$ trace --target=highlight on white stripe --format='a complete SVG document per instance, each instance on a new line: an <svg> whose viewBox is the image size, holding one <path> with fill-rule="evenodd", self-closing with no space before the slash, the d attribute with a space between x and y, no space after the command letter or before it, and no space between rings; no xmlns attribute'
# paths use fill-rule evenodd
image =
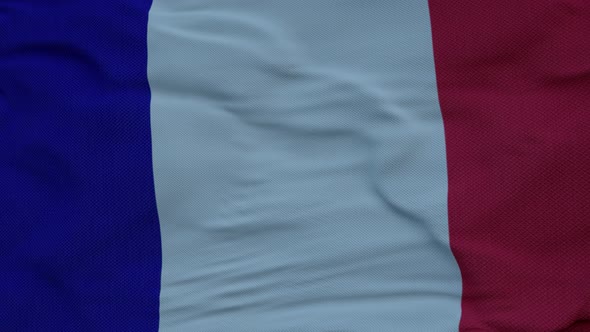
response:
<svg viewBox="0 0 590 332"><path fill-rule="evenodd" d="M182 0L155 0L150 13L148 32L148 74L152 93L151 116L155 186L162 237L163 256L160 328L164 331L457 331L460 317L461 274L449 248L447 213L447 179L443 125L437 97L427 1L377 2L303 0L299 1L250 2L226 0L207 3Z"/></svg>

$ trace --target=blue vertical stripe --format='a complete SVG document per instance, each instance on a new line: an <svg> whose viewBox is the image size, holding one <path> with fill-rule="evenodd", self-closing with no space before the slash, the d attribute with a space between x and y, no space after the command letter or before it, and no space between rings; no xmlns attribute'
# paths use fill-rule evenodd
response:
<svg viewBox="0 0 590 332"><path fill-rule="evenodd" d="M149 115L150 94L146 71L147 65L146 30L151 0L82 1L78 0L1 0L0 5L0 331L157 331L161 260L160 237L153 185Z"/></svg>

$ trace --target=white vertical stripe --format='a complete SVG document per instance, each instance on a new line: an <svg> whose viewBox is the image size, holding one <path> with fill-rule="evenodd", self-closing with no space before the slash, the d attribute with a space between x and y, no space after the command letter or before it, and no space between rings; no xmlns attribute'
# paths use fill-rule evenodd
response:
<svg viewBox="0 0 590 332"><path fill-rule="evenodd" d="M460 314L461 275L449 248L447 213L447 180L443 126L437 99L427 1L331 1L155 0L150 15L148 34L148 71L152 94L152 133L156 193L162 233L163 260L160 327L164 331L457 331Z"/></svg>

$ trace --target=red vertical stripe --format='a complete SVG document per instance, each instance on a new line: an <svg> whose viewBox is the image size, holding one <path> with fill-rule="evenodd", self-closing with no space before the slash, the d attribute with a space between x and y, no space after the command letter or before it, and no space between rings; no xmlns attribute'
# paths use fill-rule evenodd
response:
<svg viewBox="0 0 590 332"><path fill-rule="evenodd" d="M461 331L590 331L590 0L431 0L430 4L438 85L446 133L449 179L449 214L451 246L462 271L463 293Z"/></svg>

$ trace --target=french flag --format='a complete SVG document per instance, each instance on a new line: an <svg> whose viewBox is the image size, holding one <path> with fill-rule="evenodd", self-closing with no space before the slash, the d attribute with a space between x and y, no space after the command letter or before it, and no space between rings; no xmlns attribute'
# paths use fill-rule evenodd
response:
<svg viewBox="0 0 590 332"><path fill-rule="evenodd" d="M0 332L43 331L340 332L559 332L590 332L590 0L397 0L381 1L325 0L271 1L257 0L0 0Z"/></svg>

